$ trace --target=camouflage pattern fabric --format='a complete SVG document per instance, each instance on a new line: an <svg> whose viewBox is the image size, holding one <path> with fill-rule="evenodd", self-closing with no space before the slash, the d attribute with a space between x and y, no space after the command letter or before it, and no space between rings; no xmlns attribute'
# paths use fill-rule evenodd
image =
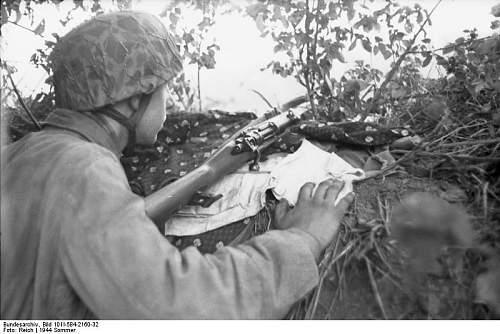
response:
<svg viewBox="0 0 500 334"><path fill-rule="evenodd" d="M270 217L267 210L263 209L256 215L216 229L205 233L189 236L178 237L174 236L166 237L170 239L170 242L181 250L187 247L192 246L196 246L201 253L212 253L222 247L227 246L236 245L247 240L253 236L263 233L269 229Z"/></svg>
<svg viewBox="0 0 500 334"><path fill-rule="evenodd" d="M122 158L122 163L125 167L133 190L143 196L147 196L159 188L186 174L197 167L211 155L212 151L218 147L229 137L257 117L252 113L229 113L215 110L207 113L174 113L168 115L165 125L158 135L158 139L153 149L136 149L134 154Z"/></svg>
<svg viewBox="0 0 500 334"><path fill-rule="evenodd" d="M97 109L106 105L118 102L137 94L153 92L157 87L173 78L182 68L180 55L172 37L158 18L150 14L132 11L121 11L108 14L99 15L75 28L63 37L56 45L49 59L54 74L53 78L57 106L74 110L85 111Z"/></svg>
<svg viewBox="0 0 500 334"><path fill-rule="evenodd" d="M311 121L305 121L290 130L300 134L310 139L321 141L332 142L345 145L368 147L382 146L389 144L398 139L403 137L410 136L411 132L405 128L387 128L375 123L361 122L350 122L340 123Z"/></svg>

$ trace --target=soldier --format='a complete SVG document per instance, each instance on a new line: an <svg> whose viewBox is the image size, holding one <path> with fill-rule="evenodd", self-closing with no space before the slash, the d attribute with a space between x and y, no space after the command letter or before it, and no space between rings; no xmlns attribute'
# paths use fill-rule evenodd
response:
<svg viewBox="0 0 500 334"><path fill-rule="evenodd" d="M136 143L153 144L166 116L166 105L169 100L168 82L181 70L181 60L171 37L159 19L147 13L124 11L99 16L73 29L57 45L51 57L57 106L44 123L42 131L30 134L3 149L1 155L5 160L1 183L2 194L1 245L1 319L87 319L129 319L282 318L293 304L318 283L317 261L321 252L332 239L352 198L348 196L337 207L333 204L342 186L340 182L326 181L316 187L311 183L303 185L296 208L289 210L286 203L280 203L276 212L278 230L268 232L236 247L224 247L213 254L203 255L193 246L180 251L168 242L145 213L145 200L131 192L119 158L122 151Z"/></svg>

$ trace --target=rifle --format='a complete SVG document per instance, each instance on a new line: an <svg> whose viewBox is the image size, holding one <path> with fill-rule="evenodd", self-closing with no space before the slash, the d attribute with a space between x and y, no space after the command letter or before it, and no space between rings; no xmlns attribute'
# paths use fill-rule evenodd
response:
<svg viewBox="0 0 500 334"><path fill-rule="evenodd" d="M164 224L167 219L182 207L187 204L196 192L213 184L227 174L236 170L252 159L249 170L258 170L260 156L260 152L274 142L280 134L284 132L287 128L298 121L303 111L292 109L308 100L306 96L300 96L283 105L279 110L275 107L271 118L262 117L255 120L241 130L237 132L226 141L200 166L184 176L160 189L145 198L145 212L155 223L163 234Z"/></svg>

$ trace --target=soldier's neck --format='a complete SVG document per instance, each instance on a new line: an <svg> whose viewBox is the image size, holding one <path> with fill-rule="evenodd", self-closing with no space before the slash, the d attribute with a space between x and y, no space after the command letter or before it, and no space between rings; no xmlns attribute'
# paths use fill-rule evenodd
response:
<svg viewBox="0 0 500 334"><path fill-rule="evenodd" d="M129 132L127 128L118 122L108 116L104 115L107 125L113 133L113 139L115 142L118 149L122 152L127 145L129 136ZM114 105L114 109L119 112L126 117L130 117L133 112L127 104L123 103L119 103Z"/></svg>

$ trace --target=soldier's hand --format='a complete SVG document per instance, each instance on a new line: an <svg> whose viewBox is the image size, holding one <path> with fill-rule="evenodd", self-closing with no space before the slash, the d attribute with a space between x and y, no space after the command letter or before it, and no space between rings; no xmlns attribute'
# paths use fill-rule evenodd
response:
<svg viewBox="0 0 500 334"><path fill-rule="evenodd" d="M320 183L316 189L314 183L306 183L301 188L296 206L292 209L290 209L287 201L282 199L276 208L275 215L276 227L279 229L291 229L304 235L310 244L312 250L317 259L323 249L327 247L337 233L341 221L354 197L353 193L348 194L335 206L335 202L339 193L343 187L343 182L329 179Z"/></svg>

